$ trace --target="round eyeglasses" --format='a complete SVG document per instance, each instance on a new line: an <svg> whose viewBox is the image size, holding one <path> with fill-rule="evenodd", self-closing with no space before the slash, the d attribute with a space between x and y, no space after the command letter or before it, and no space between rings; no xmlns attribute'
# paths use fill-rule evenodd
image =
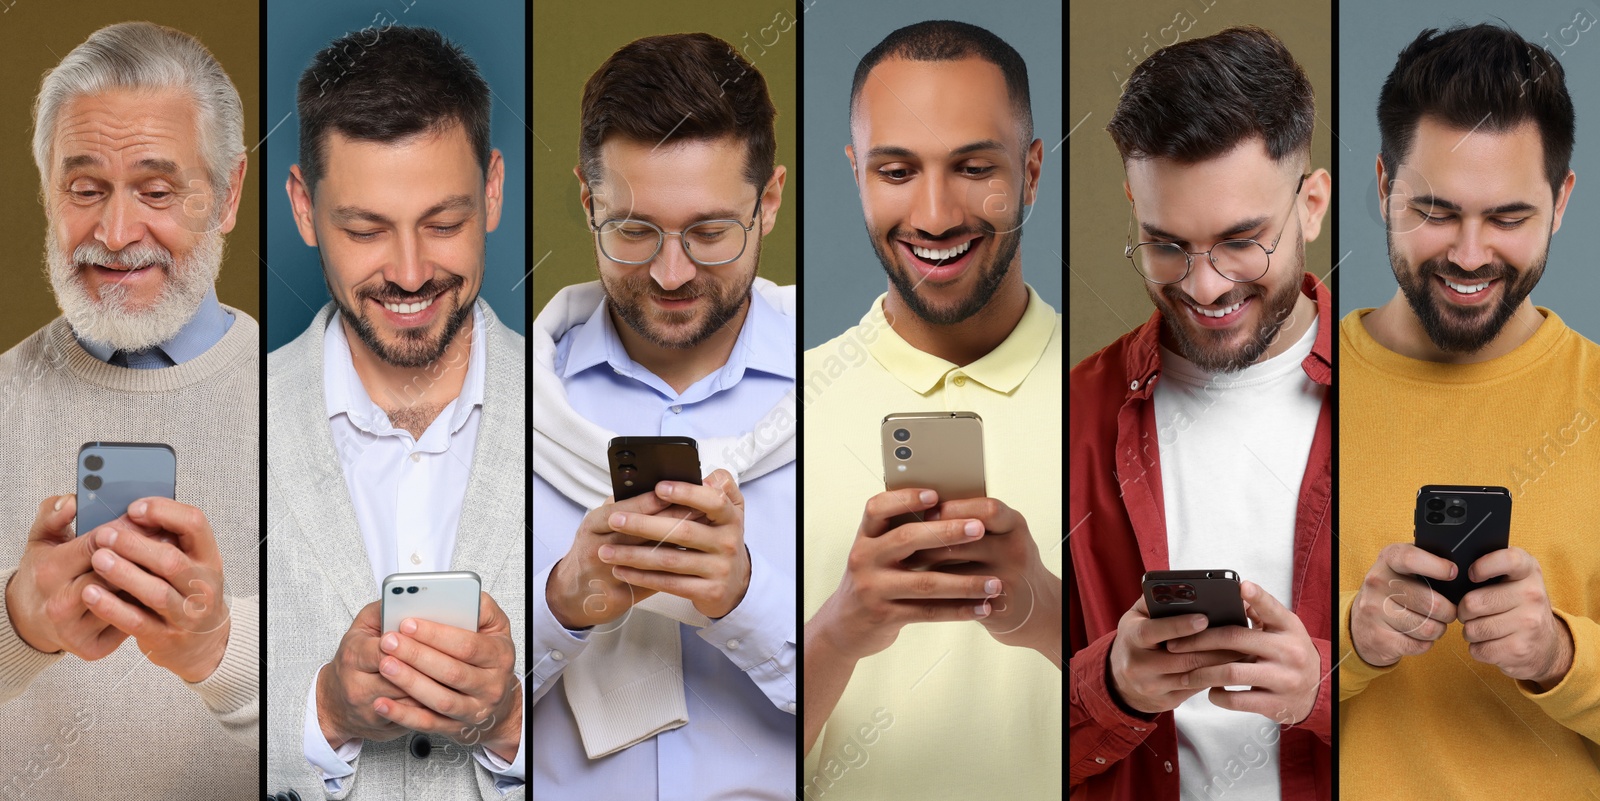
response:
<svg viewBox="0 0 1600 801"><path fill-rule="evenodd" d="M1192 269L1193 256L1206 255L1215 270L1225 278L1236 283L1248 283L1261 279L1270 269L1270 260L1287 228L1290 213L1270 248L1252 239L1231 239L1218 242L1209 251L1189 252L1179 245L1168 242L1142 242L1134 244L1131 237L1133 229L1133 209L1130 209L1129 229L1124 254L1147 281L1160 285L1174 284L1184 280ZM1291 212L1309 174L1301 175L1290 205Z"/></svg>
<svg viewBox="0 0 1600 801"><path fill-rule="evenodd" d="M623 218L612 218L596 224L593 217L593 197L589 199L590 227L595 233L602 254L611 261L631 265L649 264L658 255L666 237L677 236L689 259L699 266L718 266L733 262L741 257L746 247L749 234L754 228L760 212L761 200L759 194L749 225L733 219L708 220L695 223L678 232L670 232L649 221Z"/></svg>

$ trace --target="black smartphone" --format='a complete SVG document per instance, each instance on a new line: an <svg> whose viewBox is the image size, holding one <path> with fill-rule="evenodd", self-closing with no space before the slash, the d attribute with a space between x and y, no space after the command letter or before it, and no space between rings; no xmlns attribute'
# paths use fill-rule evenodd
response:
<svg viewBox="0 0 1600 801"><path fill-rule="evenodd" d="M1208 628L1230 625L1250 627L1244 607L1238 574L1230 570L1169 570L1147 572L1143 579L1143 591L1151 619L1192 614L1204 614L1209 621Z"/></svg>
<svg viewBox="0 0 1600 801"><path fill-rule="evenodd" d="M1417 547L1453 562L1459 568L1455 580L1443 581L1421 577L1431 588L1456 605L1468 591L1502 581L1505 577L1497 576L1483 582L1473 582L1468 577L1468 566L1493 551L1508 548L1512 500L1507 488L1496 486L1426 485L1418 490L1414 514L1414 539Z"/></svg>
<svg viewBox="0 0 1600 801"><path fill-rule="evenodd" d="M608 461L615 500L619 501L652 491L660 481L675 481L697 484L702 483L696 440L682 436L632 436L612 438L608 447Z"/></svg>
<svg viewBox="0 0 1600 801"><path fill-rule="evenodd" d="M82 446L77 456L77 499L75 533L80 536L125 514L129 505L139 499L149 497L175 498L176 466L174 449L165 444L149 443L88 442Z"/></svg>

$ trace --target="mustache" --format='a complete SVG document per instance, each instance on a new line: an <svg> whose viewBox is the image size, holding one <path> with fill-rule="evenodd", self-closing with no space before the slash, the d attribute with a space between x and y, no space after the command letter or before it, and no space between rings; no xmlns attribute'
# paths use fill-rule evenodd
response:
<svg viewBox="0 0 1600 801"><path fill-rule="evenodd" d="M1162 296L1172 303L1187 303L1197 306L1215 306L1226 307L1252 296L1263 293L1253 291L1243 286L1237 287L1221 296L1210 304L1201 304L1174 285L1167 285L1160 290Z"/></svg>
<svg viewBox="0 0 1600 801"><path fill-rule="evenodd" d="M662 290L650 277L623 279L623 288L633 295L651 294L666 300L686 300L699 297L705 294L704 286L698 278L690 281L671 291Z"/></svg>
<svg viewBox="0 0 1600 801"><path fill-rule="evenodd" d="M1515 271L1507 263L1497 260L1470 272L1446 258L1441 257L1421 263L1418 269L1420 274L1434 274L1454 282L1467 284L1510 277Z"/></svg>
<svg viewBox="0 0 1600 801"><path fill-rule="evenodd" d="M118 251L112 251L97 242L88 242L78 246L73 252L72 259L74 266L81 268L93 265L117 264L136 268L154 266L170 269L175 265L175 260L170 251L154 243L139 242L131 244Z"/></svg>
<svg viewBox="0 0 1600 801"><path fill-rule="evenodd" d="M974 236L995 236L997 231L993 225L986 221L980 220L976 226L964 226L944 231L937 236L912 229L908 229L897 225L890 229L887 235L888 239L893 240L915 239L923 241L938 242L949 239Z"/></svg>
<svg viewBox="0 0 1600 801"><path fill-rule="evenodd" d="M432 278L414 291L409 291L392 282L384 281L382 285L361 290L356 293L357 298L369 299L382 303L405 303L418 302L458 288L464 284L464 277L452 275L445 278Z"/></svg>

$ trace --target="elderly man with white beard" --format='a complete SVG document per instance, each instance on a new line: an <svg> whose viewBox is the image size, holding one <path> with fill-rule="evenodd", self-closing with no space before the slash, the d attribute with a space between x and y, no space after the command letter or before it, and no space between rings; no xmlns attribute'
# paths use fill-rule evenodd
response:
<svg viewBox="0 0 1600 801"><path fill-rule="evenodd" d="M0 498L0 725L9 735L0 763L0 795L79 798L104 792L113 781L120 798L239 798L257 793L259 459L258 325L248 314L220 304L214 290L226 234L233 228L246 168L242 105L232 81L206 47L185 32L135 21L99 29L44 76L35 104L33 148L47 220L47 273L62 315L0 356L0 448L5 456L9 488ZM88 442L163 443L176 453L176 497L136 499L115 521L75 532L77 453Z"/></svg>

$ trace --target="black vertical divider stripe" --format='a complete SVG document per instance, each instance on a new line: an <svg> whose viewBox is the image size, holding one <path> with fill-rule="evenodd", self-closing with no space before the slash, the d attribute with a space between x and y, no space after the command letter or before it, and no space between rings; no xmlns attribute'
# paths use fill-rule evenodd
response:
<svg viewBox="0 0 1600 801"><path fill-rule="evenodd" d="M794 187L792 204L794 225L797 233L795 240L796 328L795 346L796 350L796 452L795 491L796 539L795 578L796 654L793 674L796 687L795 737L796 761L796 799L803 799L805 756L803 738L804 690L803 671L805 559L804 468L805 448L803 419L805 415L803 366L805 305L804 254L806 234L803 224L804 161L805 123L804 94L805 72L805 28L803 16L807 8L805 0L798 0L793 12L796 33L795 56L796 60L795 79L796 137L789 184Z"/></svg>
<svg viewBox="0 0 1600 801"><path fill-rule="evenodd" d="M524 652L523 656L524 684L531 673L531 650L533 642L531 593L533 578L531 557L533 512L532 505L532 406L533 376L532 362L533 328L533 288L536 276L530 274L524 283L525 327L525 430L524 452L525 470L523 489L525 496L525 535L523 539L524 578ZM524 131L526 162L523 166L527 199L528 224L524 226L526 267L532 268L534 235L533 220L533 172L532 163L534 155L533 126L536 122L533 102L534 82L532 57L534 26L533 8L529 4L525 17L526 23L524 45L525 73L530 77L525 82L524 110L528 121ZM523 704L523 731L531 740L525 744L525 765L532 763L532 750L535 746L531 739L531 699L524 687ZM530 777L523 785L530 796L532 791Z"/></svg>
<svg viewBox="0 0 1600 801"><path fill-rule="evenodd" d="M1340 614L1339 594L1340 590L1339 503L1339 340L1337 327L1340 316L1338 278L1331 265L1327 285L1332 298L1334 313L1330 316L1336 330L1329 332L1332 343L1330 356L1333 374L1329 395L1331 406L1331 529L1332 534L1330 568L1332 572L1330 613L1336 616ZM1340 88L1339 0L1330 0L1331 116L1330 127L1336 136L1340 121ZM1339 798L1339 719L1340 715L1338 670L1331 669L1327 681L1331 682L1330 700L1331 787L1333 799ZM1338 199L1336 191L1329 208L1333 241L1330 255L1336 266L1341 259L1340 217L1337 211ZM1336 138L1330 148L1330 166L1336 188L1340 170L1340 146ZM1336 664L1343 655L1338 652L1338 630L1340 622L1336 618L1330 631L1334 639L1329 650L1331 660Z"/></svg>
<svg viewBox="0 0 1600 801"><path fill-rule="evenodd" d="M258 454L259 458L258 497L259 526L258 533L258 715L258 765L260 782L265 789L267 771L266 694L268 678L266 656L268 637L266 535L268 531L267 508L267 448L265 443L267 398L266 370L268 305L267 271L264 265L268 263L267 204L270 181L266 169L267 147L258 148L257 163L246 167L257 171L258 203L257 245L262 259L256 266L258 274L258 318L260 322L258 345ZM265 110L267 102L267 0L258 0L258 106L255 110L258 135L264 136L266 132Z"/></svg>

